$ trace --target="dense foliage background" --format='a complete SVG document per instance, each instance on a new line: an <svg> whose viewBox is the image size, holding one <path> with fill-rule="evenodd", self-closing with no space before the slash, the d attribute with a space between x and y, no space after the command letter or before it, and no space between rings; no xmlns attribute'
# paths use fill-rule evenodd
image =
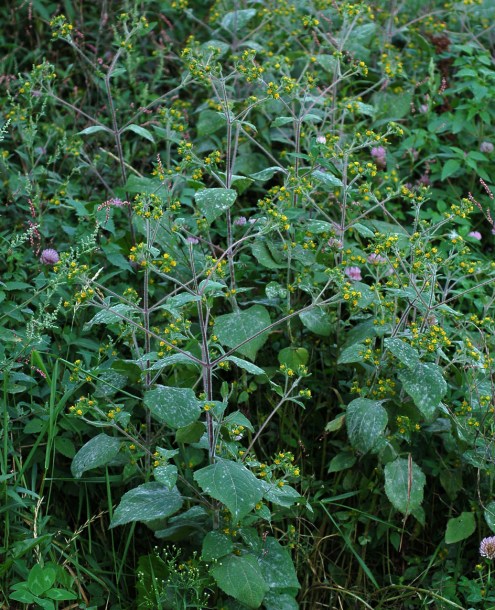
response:
<svg viewBox="0 0 495 610"><path fill-rule="evenodd" d="M205 608L287 610L298 608L491 608L495 603L489 563L495 554L494 444L494 203L492 171L495 137L494 1L345 2L338 0L198 0L99 2L14 2L1 13L1 188L0 365L2 395L0 445L0 597L3 608Z"/></svg>

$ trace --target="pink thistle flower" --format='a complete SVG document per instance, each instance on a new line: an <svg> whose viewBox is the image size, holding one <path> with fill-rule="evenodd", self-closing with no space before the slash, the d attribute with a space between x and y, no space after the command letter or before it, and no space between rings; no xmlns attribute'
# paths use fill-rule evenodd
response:
<svg viewBox="0 0 495 610"><path fill-rule="evenodd" d="M478 231L470 231L472 232L468 233L468 237L470 237L479 241L482 239L482 236L480 232Z"/></svg>
<svg viewBox="0 0 495 610"><path fill-rule="evenodd" d="M60 258L58 252L54 249L46 249L41 252L40 262L43 264L54 265L59 262Z"/></svg>
<svg viewBox="0 0 495 610"><path fill-rule="evenodd" d="M355 266L351 267L345 267L344 272L349 278L350 279L354 281L360 281L362 280L361 269L358 267Z"/></svg>
<svg viewBox="0 0 495 610"><path fill-rule="evenodd" d="M487 537L482 540L480 544L480 548L479 551L481 556L491 559L495 558L495 536L490 536L492 537Z"/></svg>
<svg viewBox="0 0 495 610"><path fill-rule="evenodd" d="M380 146L371 148L371 156L375 162L378 168L383 169L386 167L386 149L382 146Z"/></svg>
<svg viewBox="0 0 495 610"><path fill-rule="evenodd" d="M326 136L324 135L318 135L316 138L316 142L320 144L326 144Z"/></svg>
<svg viewBox="0 0 495 610"><path fill-rule="evenodd" d="M246 224L247 220L246 217L242 216L238 217L234 220L234 225L238 226L242 226Z"/></svg>
<svg viewBox="0 0 495 610"><path fill-rule="evenodd" d="M485 141L481 143L479 149L482 153L492 153L494 149L494 144L488 141Z"/></svg>

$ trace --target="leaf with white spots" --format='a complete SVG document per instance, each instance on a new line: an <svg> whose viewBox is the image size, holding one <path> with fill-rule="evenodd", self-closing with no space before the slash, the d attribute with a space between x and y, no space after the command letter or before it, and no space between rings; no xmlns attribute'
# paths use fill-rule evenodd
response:
<svg viewBox="0 0 495 610"><path fill-rule="evenodd" d="M200 211L205 217L209 223L212 223L215 219L219 217L234 204L238 193L232 189L214 188L198 190L195 194L195 199Z"/></svg>
<svg viewBox="0 0 495 610"><path fill-rule="evenodd" d="M110 526L111 528L140 520L144 522L167 517L175 513L181 508L183 501L181 494L176 487L170 489L165 485L158 482L149 482L141 485L125 493L115 511Z"/></svg>
<svg viewBox="0 0 495 610"><path fill-rule="evenodd" d="M398 376L405 390L413 400L415 404L427 420L432 422L437 408L447 391L447 385L443 377L442 370L439 366L433 363L418 363L414 368L410 368L401 372Z"/></svg>
<svg viewBox="0 0 495 610"><path fill-rule="evenodd" d="M336 188L339 188L343 186L343 184L341 180L332 174L328 172L324 172L320 170L316 170L312 172L312 176L318 181L325 186L330 187L332 191Z"/></svg>
<svg viewBox="0 0 495 610"><path fill-rule="evenodd" d="M420 467L411 460L403 458L399 458L391 462L387 463L384 470L385 476L385 491L388 498L394 507L404 514L409 514L413 512L421 506L423 499L423 493L426 480L425 476Z"/></svg>
<svg viewBox="0 0 495 610"><path fill-rule="evenodd" d="M265 581L271 589L300 588L293 562L288 551L273 537L267 537L264 545L263 552L259 560L262 574Z"/></svg>
<svg viewBox="0 0 495 610"><path fill-rule="evenodd" d="M89 440L75 455L71 465L71 472L75 478L80 478L82 474L88 470L106 465L117 455L120 449L121 440L115 437L112 437L102 433Z"/></svg>
<svg viewBox="0 0 495 610"><path fill-rule="evenodd" d="M409 368L413 368L417 366L419 362L419 355L416 349L414 348L406 342L398 338L386 338L384 343L386 348L403 364Z"/></svg>
<svg viewBox="0 0 495 610"><path fill-rule="evenodd" d="M264 345L268 338L268 333L263 333L249 340L254 335L270 325L271 321L268 311L264 306L258 305L254 305L248 309L216 317L213 333L217 336L220 343L230 348L235 348L246 341L246 343L237 348L238 352L254 360L259 349Z"/></svg>
<svg viewBox="0 0 495 610"><path fill-rule="evenodd" d="M352 401L348 406L346 412L346 420L348 436L352 446L359 451L365 453L369 451L374 451L378 446L388 422L388 416L386 411L381 405L381 401L375 401L363 398L359 398Z"/></svg>
<svg viewBox="0 0 495 610"><path fill-rule="evenodd" d="M219 458L215 463L199 470L194 473L194 478L204 492L225 505L231 513L235 524L249 513L262 498L262 484L249 469L239 463Z"/></svg>
<svg viewBox="0 0 495 610"><path fill-rule="evenodd" d="M218 585L225 593L240 601L249 608L259 608L268 589L268 587L263 578L260 567L256 558L252 555L245 555L241 556L231 555L221 559L210 571Z"/></svg>
<svg viewBox="0 0 495 610"><path fill-rule="evenodd" d="M166 424L172 428L181 428L196 421L199 417L201 412L200 404L195 395L194 391L189 388L179 388L157 385L155 388L145 393L144 398L144 404L150 411L153 417L158 421Z"/></svg>

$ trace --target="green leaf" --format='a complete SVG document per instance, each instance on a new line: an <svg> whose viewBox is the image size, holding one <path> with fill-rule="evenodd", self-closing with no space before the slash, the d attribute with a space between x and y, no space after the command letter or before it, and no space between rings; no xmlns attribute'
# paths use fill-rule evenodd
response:
<svg viewBox="0 0 495 610"><path fill-rule="evenodd" d="M259 559L262 574L265 581L270 589L277 589L300 588L293 562L287 550L273 537L267 537L264 545L263 552Z"/></svg>
<svg viewBox="0 0 495 610"><path fill-rule="evenodd" d="M233 517L233 522L236 523L251 511L262 498L262 484L248 468L239 463L219 458L217 462L199 470L194 473L194 478L204 492L208 494L213 498L223 503L229 510Z"/></svg>
<svg viewBox="0 0 495 610"><path fill-rule="evenodd" d="M196 126L197 132L200 137L211 135L217 131L226 124L226 118L224 113L206 109L200 113Z"/></svg>
<svg viewBox="0 0 495 610"><path fill-rule="evenodd" d="M202 189L197 191L194 196L199 209L210 224L233 205L237 197L237 193L234 189L214 188L210 188L208 189Z"/></svg>
<svg viewBox="0 0 495 610"><path fill-rule="evenodd" d="M229 356L226 360L235 364L240 368L245 370L250 373L256 375L262 375L266 374L264 370L252 363L234 356Z"/></svg>
<svg viewBox="0 0 495 610"><path fill-rule="evenodd" d="M27 581L29 590L35 595L38 596L43 595L46 591L50 589L55 582L56 578L56 570L50 566L45 566L43 567L39 564L35 564L30 570Z"/></svg>
<svg viewBox="0 0 495 610"><path fill-rule="evenodd" d="M257 559L252 555L246 555L240 556L230 555L220 560L210 571L218 585L225 593L240 601L249 608L259 608L268 589L268 587L264 580Z"/></svg>
<svg viewBox="0 0 495 610"><path fill-rule="evenodd" d="M458 517L449 519L446 529L445 536L445 542L448 544L452 544L463 540L471 536L474 532L476 528L476 524L474 514L471 512L464 512Z"/></svg>
<svg viewBox="0 0 495 610"><path fill-rule="evenodd" d="M302 347L292 347L283 348L278 354L278 360L280 364L283 364L292 369L295 370L301 365L306 365L309 359L309 354L307 349Z"/></svg>
<svg viewBox="0 0 495 610"><path fill-rule="evenodd" d="M333 327L329 317L320 307L315 307L298 315L300 319L306 328L315 334L323 336L330 336Z"/></svg>
<svg viewBox="0 0 495 610"><path fill-rule="evenodd" d="M144 398L144 404L150 411L153 417L158 421L166 424L172 428L181 428L196 421L199 417L201 412L200 406L193 390L189 388L179 388L157 385L155 388L145 393Z"/></svg>
<svg viewBox="0 0 495 610"><path fill-rule="evenodd" d="M183 500L177 488L170 489L165 485L158 482L149 482L141 485L131 490L124 495L114 512L110 528L136 521L144 521L144 522L167 517L177 512L183 504Z"/></svg>
<svg viewBox="0 0 495 610"><path fill-rule="evenodd" d="M143 127L133 124L131 124L126 127L123 131L123 132L127 131L131 131L153 143L155 142L154 138L150 131L147 129Z"/></svg>
<svg viewBox="0 0 495 610"><path fill-rule="evenodd" d="M65 601L74 600L78 599L78 595L76 593L62 589L51 589L46 592L46 596L53 600L60 601Z"/></svg>
<svg viewBox="0 0 495 610"><path fill-rule="evenodd" d="M246 416L239 411L234 411L227 416L223 421L224 424L230 424L236 426L243 426L250 431L254 433L254 429L251 423Z"/></svg>
<svg viewBox="0 0 495 610"><path fill-rule="evenodd" d="M318 181L324 185L331 188L333 190L337 188L343 187L343 184L341 180L332 174L328 172L324 172L320 170L314 170L311 175Z"/></svg>
<svg viewBox="0 0 495 610"><path fill-rule="evenodd" d="M426 480L425 476L420 467L410 460L403 458L399 458L391 462L387 463L384 470L385 476L385 491L389 500L395 508L404 514L409 514L420 508L423 500L423 492Z"/></svg>
<svg viewBox="0 0 495 610"><path fill-rule="evenodd" d="M316 61L325 71L333 73L338 65L339 61L336 56L325 54L318 54L316 57Z"/></svg>
<svg viewBox="0 0 495 610"><path fill-rule="evenodd" d="M279 593L276 591L269 591L265 597L263 603L265 610L299 610L299 605L294 597L287 593Z"/></svg>
<svg viewBox="0 0 495 610"><path fill-rule="evenodd" d="M232 552L234 548L234 545L231 539L225 535L217 531L211 531L204 537L202 548L202 559L205 561L210 561L219 559Z"/></svg>
<svg viewBox="0 0 495 610"><path fill-rule="evenodd" d="M179 443L196 443L200 440L202 436L205 431L205 426L202 422L196 421L184 427L178 429L176 433L176 441Z"/></svg>
<svg viewBox="0 0 495 610"><path fill-rule="evenodd" d="M283 126L287 124L295 122L293 121L295 120L291 117L278 117L271 123L271 127L278 127Z"/></svg>
<svg viewBox="0 0 495 610"><path fill-rule="evenodd" d="M442 181L445 180L457 172L461 165L460 161L456 159L449 159L444 165L442 169L441 178Z"/></svg>
<svg viewBox="0 0 495 610"><path fill-rule="evenodd" d="M86 128L80 131L77 135L90 135L99 132L103 131L107 132L111 132L111 130L104 126L101 126L95 125Z"/></svg>
<svg viewBox="0 0 495 610"><path fill-rule="evenodd" d="M398 376L405 390L413 400L415 404L424 416L427 421L431 421L440 402L447 391L447 385L443 377L442 370L439 366L433 363L419 363L414 368L410 368L401 372Z"/></svg>
<svg viewBox="0 0 495 610"><path fill-rule="evenodd" d="M283 487L279 487L276 483L266 483L265 481L263 495L264 499L274 504L288 508L298 501L302 501L303 497L294 488L289 485L284 485Z"/></svg>
<svg viewBox="0 0 495 610"><path fill-rule="evenodd" d="M328 473L336 472L340 472L347 469L352 467L356 463L357 459L356 456L351 453L343 451L333 457L330 462L328 468Z"/></svg>
<svg viewBox="0 0 495 610"><path fill-rule="evenodd" d="M85 471L106 465L119 453L121 442L120 438L111 437L103 433L91 439L78 451L73 460L71 466L72 475L76 478L80 478Z"/></svg>
<svg viewBox="0 0 495 610"><path fill-rule="evenodd" d="M492 501L484 507L484 517L487 524L493 533L494 531L495 533L495 501Z"/></svg>
<svg viewBox="0 0 495 610"><path fill-rule="evenodd" d="M216 317L213 333L219 338L219 342L231 349L238 348L235 350L252 360L254 360L259 349L264 345L268 338L268 333L263 333L254 338L249 340L253 335L267 327L272 323L268 311L264 306L258 305L254 305L248 309ZM237 346L248 340L250 341L237 348Z"/></svg>
<svg viewBox="0 0 495 610"><path fill-rule="evenodd" d="M337 363L340 364L357 363L363 361L363 355L366 350L366 346L358 343L350 346L342 350L338 358Z"/></svg>
<svg viewBox="0 0 495 610"><path fill-rule="evenodd" d="M85 328L89 328L95 324L108 324L118 322L125 322L122 317L123 316L129 318L129 314L135 310L135 308L131 306L123 304L119 304L100 311L89 321L85 324Z"/></svg>
<svg viewBox="0 0 495 610"><path fill-rule="evenodd" d="M386 411L381 405L381 401L375 401L364 398L357 398L348 405L346 412L346 421L349 440L352 446L359 451L364 453L375 450L378 446L388 422L388 416Z"/></svg>
<svg viewBox="0 0 495 610"><path fill-rule="evenodd" d="M258 172L249 174L250 177L254 180L261 181L265 181L271 179L275 173L281 172L286 173L283 167L273 166L264 169Z"/></svg>
<svg viewBox="0 0 495 610"><path fill-rule="evenodd" d="M270 250L266 242L261 240L262 239L257 239L251 246L252 253L260 264L269 269L280 269L285 268L285 264L277 261L274 256L274 255Z"/></svg>
<svg viewBox="0 0 495 610"><path fill-rule="evenodd" d="M416 349L414 348L406 342L398 338L386 338L384 342L387 349L403 364L410 368L415 368L419 362L419 355Z"/></svg>
<svg viewBox="0 0 495 610"><path fill-rule="evenodd" d="M168 489L172 489L175 485L177 481L178 474L178 470L176 465L171 464L156 467L153 471L153 475L156 481L161 484L166 486Z"/></svg>
<svg viewBox="0 0 495 610"><path fill-rule="evenodd" d="M337 431L341 429L345 422L345 414L341 414L326 424L325 429L326 432L333 432Z"/></svg>
<svg viewBox="0 0 495 610"><path fill-rule="evenodd" d="M224 15L221 22L222 27L227 30L234 32L242 29L256 14L256 9L244 9L230 12Z"/></svg>

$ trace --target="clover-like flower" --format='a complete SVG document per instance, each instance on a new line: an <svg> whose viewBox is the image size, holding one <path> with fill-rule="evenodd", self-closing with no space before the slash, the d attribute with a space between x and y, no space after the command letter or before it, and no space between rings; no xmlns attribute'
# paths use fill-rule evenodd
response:
<svg viewBox="0 0 495 610"><path fill-rule="evenodd" d="M42 251L40 258L40 262L44 264L53 265L59 262L60 258L58 252L54 249L49 248Z"/></svg>
<svg viewBox="0 0 495 610"><path fill-rule="evenodd" d="M483 539L480 544L480 549L479 551L481 556L491 559L495 558L495 536L491 536Z"/></svg>

